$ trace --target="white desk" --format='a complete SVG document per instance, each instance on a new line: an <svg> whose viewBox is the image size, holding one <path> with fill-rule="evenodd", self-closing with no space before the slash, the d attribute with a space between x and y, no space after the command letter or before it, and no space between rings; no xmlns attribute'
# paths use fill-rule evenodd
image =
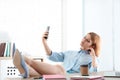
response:
<svg viewBox="0 0 120 80"><path fill-rule="evenodd" d="M39 79L29 78L25 79L19 78L8 78L5 80L41 80L43 79ZM70 80L70 76L77 75L82 75L80 73L76 73L74 74L67 74L66 76L67 80ZM120 80L120 78L110 77L104 77L105 80ZM91 75L99 75L103 76L103 72L99 72L90 74Z"/></svg>
<svg viewBox="0 0 120 80"><path fill-rule="evenodd" d="M117 78L113 77L104 77L105 80L120 80L120 78L119 78L115 77ZM70 80L70 76L78 75L82 75L80 73L76 73L74 74L68 74L67 76L67 80ZM105 72L99 72L90 74L91 75L98 75L103 76L103 73Z"/></svg>

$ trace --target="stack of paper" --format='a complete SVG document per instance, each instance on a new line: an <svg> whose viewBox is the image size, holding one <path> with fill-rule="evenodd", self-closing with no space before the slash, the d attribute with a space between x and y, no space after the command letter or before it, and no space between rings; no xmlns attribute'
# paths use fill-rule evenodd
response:
<svg viewBox="0 0 120 80"><path fill-rule="evenodd" d="M104 80L104 77L102 76L86 76L74 75L76 76L72 76L71 75L70 80Z"/></svg>

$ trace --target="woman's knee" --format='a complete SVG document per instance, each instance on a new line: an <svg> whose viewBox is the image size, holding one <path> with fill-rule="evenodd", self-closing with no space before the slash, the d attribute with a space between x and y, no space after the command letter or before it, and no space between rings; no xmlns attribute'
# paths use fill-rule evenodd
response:
<svg viewBox="0 0 120 80"><path fill-rule="evenodd" d="M24 56L24 59L27 64L30 65L32 64L32 59L26 56Z"/></svg>
<svg viewBox="0 0 120 80"><path fill-rule="evenodd" d="M58 72L59 70L59 72L57 73L62 74L64 75L66 72L62 66L61 65L57 65L55 66L59 68Z"/></svg>
<svg viewBox="0 0 120 80"><path fill-rule="evenodd" d="M30 67L31 66L35 65L35 62L32 58L29 62Z"/></svg>

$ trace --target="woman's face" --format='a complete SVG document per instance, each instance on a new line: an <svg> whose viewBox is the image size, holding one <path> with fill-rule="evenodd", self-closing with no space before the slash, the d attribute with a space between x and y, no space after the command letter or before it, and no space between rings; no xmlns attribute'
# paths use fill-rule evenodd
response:
<svg viewBox="0 0 120 80"><path fill-rule="evenodd" d="M87 34L82 40L80 44L81 45L81 49L86 50L87 50L91 47L92 43L92 42L90 34Z"/></svg>

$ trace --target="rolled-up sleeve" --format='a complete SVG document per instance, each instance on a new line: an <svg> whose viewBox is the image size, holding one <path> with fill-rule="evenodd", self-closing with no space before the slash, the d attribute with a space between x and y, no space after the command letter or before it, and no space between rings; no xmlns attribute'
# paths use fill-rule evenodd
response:
<svg viewBox="0 0 120 80"><path fill-rule="evenodd" d="M93 73L91 72L97 72L97 67L95 67L91 66L89 70L89 72Z"/></svg>
<svg viewBox="0 0 120 80"><path fill-rule="evenodd" d="M52 52L50 56L48 56L48 60L49 59L56 62L63 62L64 58L64 53L63 52L57 53L59 52Z"/></svg>

